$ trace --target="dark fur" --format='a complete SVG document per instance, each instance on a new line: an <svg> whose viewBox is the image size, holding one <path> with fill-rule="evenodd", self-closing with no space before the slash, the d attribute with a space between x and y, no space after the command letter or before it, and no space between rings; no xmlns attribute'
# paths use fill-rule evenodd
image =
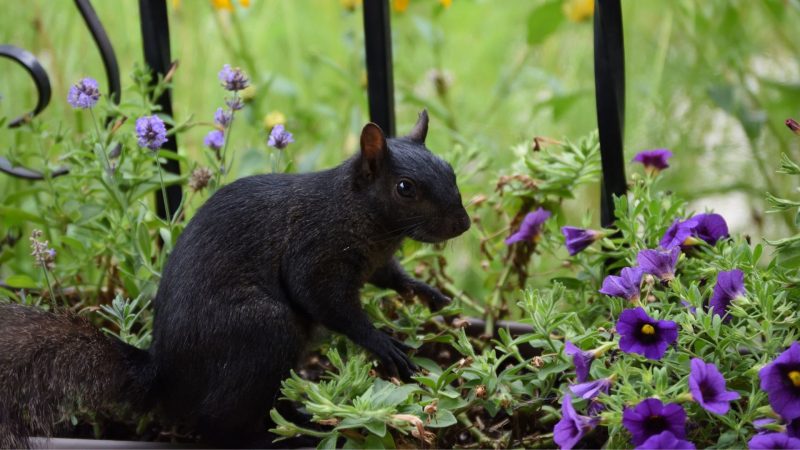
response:
<svg viewBox="0 0 800 450"><path fill-rule="evenodd" d="M16 306L0 308L0 378L3 386L21 386L29 391L23 398L34 398L42 384L11 375L7 367L47 376L59 385L43 389L50 405L60 398L91 398L91 406L136 399L154 403L163 417L196 430L210 443L231 444L235 435L243 445L265 435L267 413L278 393L280 384L302 354L317 324L345 335L377 356L388 373L408 379L416 368L406 354L406 346L373 327L360 304L359 291L366 281L404 293L415 293L438 308L450 301L437 290L408 276L393 256L406 236L426 242L439 242L463 233L469 226L451 167L424 147L428 114L423 112L410 136L386 141L378 127L369 123L362 133L362 152L331 170L297 175L262 175L243 178L219 190L201 207L185 229L167 263L156 299L153 343L147 355L105 337L82 322ZM11 434L50 431L41 422L51 422L58 414L51 410L26 429L14 424L20 410L3 408L0 426L17 426ZM396 187L400 179L415 184L415 198L401 197ZM8 326L28 329L25 334L6 332ZM1 402L9 401L8 393L0 395ZM22 354L24 362L13 363ZM35 325L33 317L44 317Z"/></svg>

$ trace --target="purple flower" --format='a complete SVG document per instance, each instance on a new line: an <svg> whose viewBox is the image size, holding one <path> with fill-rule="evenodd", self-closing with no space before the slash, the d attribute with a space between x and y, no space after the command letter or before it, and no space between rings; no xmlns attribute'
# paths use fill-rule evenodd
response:
<svg viewBox="0 0 800 450"><path fill-rule="evenodd" d="M523 220L518 231L507 238L504 242L508 245L521 241L537 241L541 231L541 225L551 216L550 212L540 207L534 212L527 214Z"/></svg>
<svg viewBox="0 0 800 450"><path fill-rule="evenodd" d="M164 122L158 117L154 115L150 116L145 116L137 119L135 128L139 146L148 148L152 150L158 150L167 140L167 132Z"/></svg>
<svg viewBox="0 0 800 450"><path fill-rule="evenodd" d="M662 238L659 244L663 249L670 250L677 246L684 246L687 240L692 236L694 228L698 226L698 221L692 218L682 222L680 219L676 219L668 229Z"/></svg>
<svg viewBox="0 0 800 450"><path fill-rule="evenodd" d="M222 148L224 144L225 140L224 133L220 130L215 129L209 132L204 139L204 144L208 147L214 150L218 150Z"/></svg>
<svg viewBox="0 0 800 450"><path fill-rule="evenodd" d="M622 312L616 325L617 331L620 335L619 347L623 352L640 354L649 359L657 360L663 357L668 347L677 340L677 325L674 321L662 320L656 320L649 317L643 308L639 307L633 309L629 309Z"/></svg>
<svg viewBox="0 0 800 450"><path fill-rule="evenodd" d="M608 394L612 382L612 378L603 378L601 379L570 386L569 388L572 393L583 399L590 400L595 398L601 393Z"/></svg>
<svg viewBox="0 0 800 450"><path fill-rule="evenodd" d="M594 230L566 226L561 229L566 241L566 246L570 255L573 256L580 252L596 241L602 238L604 236L601 232Z"/></svg>
<svg viewBox="0 0 800 450"><path fill-rule="evenodd" d="M787 350L782 353L771 363L762 368L759 372L760 382L760 388L767 392L770 404L775 412L779 414L787 422L800 418L800 342L794 342Z"/></svg>
<svg viewBox="0 0 800 450"><path fill-rule="evenodd" d="M796 418L786 424L786 432L788 436L796 438L800 438L800 418Z"/></svg>
<svg viewBox="0 0 800 450"><path fill-rule="evenodd" d="M234 96L235 97L228 99L227 97L225 101L227 106L233 111L241 110L244 106L244 104L241 98Z"/></svg>
<svg viewBox="0 0 800 450"><path fill-rule="evenodd" d="M249 84L249 80L242 70L237 67L232 69L229 64L225 64L218 75L219 79L227 91L239 91L245 89Z"/></svg>
<svg viewBox="0 0 800 450"><path fill-rule="evenodd" d="M280 150L286 148L290 143L295 142L291 133L285 130L284 125L280 124L276 124L272 129L269 136L268 141L268 145Z"/></svg>
<svg viewBox="0 0 800 450"><path fill-rule="evenodd" d="M781 449L800 449L800 439L791 437L786 434L773 432L773 433L756 434L748 443L748 448L752 450L757 450L762 449L766 450Z"/></svg>
<svg viewBox="0 0 800 450"><path fill-rule="evenodd" d="M216 124L223 128L227 128L230 124L232 120L232 111L227 111L220 107L216 111L214 116L214 120Z"/></svg>
<svg viewBox="0 0 800 450"><path fill-rule="evenodd" d="M687 440L679 439L670 431L665 431L652 436L643 443L635 448L638 450L647 450L651 449L655 450L666 449L691 450L696 449L695 445Z"/></svg>
<svg viewBox="0 0 800 450"><path fill-rule="evenodd" d="M735 392L726 390L726 382L722 375L713 363L706 363L702 360L698 358L693 358L690 363L691 369L688 382L691 394L695 401L699 403L704 409L712 413L723 415L727 413L730 408L729 402L740 398L739 394Z"/></svg>
<svg viewBox="0 0 800 450"><path fill-rule="evenodd" d="M594 352L582 350L569 341L565 341L565 346L564 353L571 357L575 366L576 375L578 382L582 383L588 379L592 363L595 358Z"/></svg>
<svg viewBox="0 0 800 450"><path fill-rule="evenodd" d="M730 271L723 271L719 272L717 279L709 305L713 310L713 314L722 316L729 319L726 315L730 303L737 297L744 296L746 292L744 286L744 274L740 269L735 269Z"/></svg>
<svg viewBox="0 0 800 450"><path fill-rule="evenodd" d="M100 94L97 81L88 77L81 80L70 88L67 99L68 103L74 108L79 109L89 109L94 107L99 100Z"/></svg>
<svg viewBox="0 0 800 450"><path fill-rule="evenodd" d="M642 163L647 171L658 172L669 167L668 160L674 155L669 149L655 149L639 152L632 161Z"/></svg>
<svg viewBox="0 0 800 450"><path fill-rule="evenodd" d="M685 428L686 414L684 410L679 404L673 403L665 405L659 399L649 398L642 401L634 408L624 408L622 422L625 428L631 433L633 444L637 446L644 444L650 437L658 435L665 431L672 433L677 438L682 440L685 436Z"/></svg>
<svg viewBox="0 0 800 450"><path fill-rule="evenodd" d="M644 273L642 269L638 267L627 267L622 269L619 276L610 275L605 278L599 292L610 296L614 296L633 301L638 300L640 293L640 287L641 279Z"/></svg>
<svg viewBox="0 0 800 450"><path fill-rule="evenodd" d="M637 256L637 261L644 273L648 273L658 277L663 281L669 281L673 279L676 264L680 254L680 248L676 247L668 251L663 251L648 249L641 250Z"/></svg>
<svg viewBox="0 0 800 450"><path fill-rule="evenodd" d="M694 216L692 219L696 220L697 224L693 231L693 234L707 243L712 246L716 244L720 239L729 237L729 234L727 224L723 217L718 214L710 214L703 213Z"/></svg>
<svg viewBox="0 0 800 450"><path fill-rule="evenodd" d="M563 450L568 450L574 447L583 437L586 433L594 428L599 423L599 418L592 418L577 414L572 404L572 399L569 395L565 395L562 401L562 419L554 426L553 433L554 442Z"/></svg>

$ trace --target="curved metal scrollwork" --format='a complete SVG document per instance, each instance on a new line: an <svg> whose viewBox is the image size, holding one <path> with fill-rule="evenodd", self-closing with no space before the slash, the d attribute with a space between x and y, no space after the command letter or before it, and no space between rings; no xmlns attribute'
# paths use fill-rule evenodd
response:
<svg viewBox="0 0 800 450"><path fill-rule="evenodd" d="M121 94L121 88L119 68L112 45L104 29L89 0L75 0L76 5L90 32L100 52L106 72L109 90L109 97L113 103L119 103ZM38 94L38 99L34 110L12 120L8 126L12 128L18 127L29 121L44 110L49 103L52 93L48 74L32 53L17 47L9 45L0 45L0 57L10 58L25 68L34 81ZM0 156L0 171L18 178L30 180L41 180L45 177L41 172L23 167L14 167L8 159ZM63 167L50 172L50 177L56 177L69 173L69 168Z"/></svg>

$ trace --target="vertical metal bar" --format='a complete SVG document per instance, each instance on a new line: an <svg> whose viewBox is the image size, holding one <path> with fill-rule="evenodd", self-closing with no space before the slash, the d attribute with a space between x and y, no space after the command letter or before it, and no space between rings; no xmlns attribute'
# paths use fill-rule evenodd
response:
<svg viewBox="0 0 800 450"><path fill-rule="evenodd" d="M393 81L393 71L389 0L368 0L363 3L363 8L366 60L368 83L368 99L371 121L379 125L388 136L395 136L395 119Z"/></svg>
<svg viewBox="0 0 800 450"><path fill-rule="evenodd" d="M166 0L139 0L140 19L145 62L155 75L165 76L171 64L169 30ZM166 212L169 207L170 217L175 214L182 198L182 192L180 184L167 186L167 204L166 206L160 193L156 193L157 211L159 217L166 218ZM161 107L161 113L169 116L173 114L171 98L171 90L167 89L155 102ZM180 167L177 160L169 159L163 166L169 173L180 174ZM176 136L172 135L161 148L177 152ZM153 82L158 81L154 78Z"/></svg>
<svg viewBox="0 0 800 450"><path fill-rule="evenodd" d="M625 84L623 31L620 0L599 0L595 2L594 23L594 59L597 119L598 124L603 176L601 199L601 224L606 227L613 225L614 219L613 195L622 196L626 191L624 152Z"/></svg>

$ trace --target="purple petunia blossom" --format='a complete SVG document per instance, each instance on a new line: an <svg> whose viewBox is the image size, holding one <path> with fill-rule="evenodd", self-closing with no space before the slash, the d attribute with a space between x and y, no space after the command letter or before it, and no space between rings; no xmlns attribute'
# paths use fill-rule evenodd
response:
<svg viewBox="0 0 800 450"><path fill-rule="evenodd" d="M724 377L713 363L706 363L702 360L698 358L693 358L690 363L691 369L688 383L693 399L706 410L713 413L723 415L729 411L730 407L729 401L740 399L740 395L735 392L726 390L726 383Z"/></svg>
<svg viewBox="0 0 800 450"><path fill-rule="evenodd" d="M693 216L693 219L697 220L697 226L693 229L693 234L707 243L712 246L716 244L720 239L727 238L729 235L727 224L725 220L721 215L712 213L708 214L704 213Z"/></svg>
<svg viewBox="0 0 800 450"><path fill-rule="evenodd" d="M662 238L659 245L663 248L669 250L675 247L679 246L686 250L691 245L698 242L697 238L713 246L721 239L729 236L727 225L723 217L718 214L710 214L702 213L694 216L684 221L677 219L671 225Z"/></svg>
<svg viewBox="0 0 800 450"><path fill-rule="evenodd" d="M577 414L572 404L572 399L569 395L565 395L562 401L562 418L555 426L553 430L553 438L555 443L563 450L567 450L571 449L582 439L585 434L593 429L599 422L599 418L593 418Z"/></svg>
<svg viewBox="0 0 800 450"><path fill-rule="evenodd" d="M151 150L158 150L167 140L167 132L164 122L158 117L154 115L137 118L135 128L139 146L148 148Z"/></svg>
<svg viewBox="0 0 800 450"><path fill-rule="evenodd" d="M81 80L70 88L67 99L68 103L74 108L79 109L89 109L94 107L99 100L100 94L97 81L88 77Z"/></svg>
<svg viewBox="0 0 800 450"><path fill-rule="evenodd" d="M642 401L634 408L625 408L623 412L622 424L631 433L633 444L637 446L644 444L650 437L660 434L665 431L671 432L677 438L682 440L685 436L685 430L686 414L683 408L679 404L671 403L664 405L658 398L649 398Z"/></svg>
<svg viewBox="0 0 800 450"><path fill-rule="evenodd" d="M731 302L738 297L744 296L746 292L744 286L744 274L740 269L736 269L729 271L723 271L719 272L712 296L709 302L709 306L713 309L713 314L722 316L727 320L731 319L727 315L727 310Z"/></svg>
<svg viewBox="0 0 800 450"><path fill-rule="evenodd" d="M633 309L629 309L622 312L616 325L617 332L620 334L619 347L623 352L640 354L649 359L657 360L663 357L668 347L677 340L677 325L674 321L662 320L656 320L649 317L643 308L639 307Z"/></svg>
<svg viewBox="0 0 800 450"><path fill-rule="evenodd" d="M565 341L565 346L564 353L571 357L575 366L576 375L578 382L582 383L588 379L591 365L595 358L594 352L582 350L569 341Z"/></svg>
<svg viewBox="0 0 800 450"><path fill-rule="evenodd" d="M642 269L638 267L627 267L622 269L619 276L610 275L605 278L599 292L611 296L623 298L627 300L634 301L639 299L641 279L644 273Z"/></svg>
<svg viewBox="0 0 800 450"><path fill-rule="evenodd" d="M570 386L569 388L572 393L583 399L590 400L595 398L601 393L608 394L612 382L612 378L603 378L601 379Z"/></svg>
<svg viewBox="0 0 800 450"><path fill-rule="evenodd" d="M791 437L783 433L771 432L773 433L760 433L753 436L748 443L748 448L752 450L758 450L762 449L766 450L783 449L800 449L800 439Z"/></svg>
<svg viewBox="0 0 800 450"><path fill-rule="evenodd" d="M249 86L249 80L242 70L237 67L232 69L229 64L225 64L218 75L219 79L226 90L231 91L239 91L244 89Z"/></svg>
<svg viewBox="0 0 800 450"><path fill-rule="evenodd" d="M215 129L209 132L204 139L204 144L208 147L214 150L218 150L222 148L224 144L225 140L224 133L220 130Z"/></svg>
<svg viewBox="0 0 800 450"><path fill-rule="evenodd" d="M800 418L796 418L786 424L786 432L788 436L796 438L800 438Z"/></svg>
<svg viewBox="0 0 800 450"><path fill-rule="evenodd" d="M232 112L224 109L220 107L216 111L214 115L214 122L218 125L223 128L227 128L230 124L232 120Z"/></svg>
<svg viewBox="0 0 800 450"><path fill-rule="evenodd" d="M674 155L669 149L655 149L640 152L634 157L633 161L643 164L646 170L654 172L660 171L669 167L668 160Z"/></svg>
<svg viewBox="0 0 800 450"><path fill-rule="evenodd" d="M772 409L787 422L800 418L800 342L794 342L787 350L782 353L772 362L764 367L759 371L760 383L760 388L767 393Z"/></svg>
<svg viewBox="0 0 800 450"><path fill-rule="evenodd" d="M637 261L642 270L646 273L654 275L663 281L671 281L674 277L674 273L677 262L680 255L680 248L676 247L668 251L663 251L648 249L641 250L637 255Z"/></svg>
<svg viewBox="0 0 800 450"><path fill-rule="evenodd" d="M570 256L573 256L580 252L596 241L602 238L603 234L599 231L568 226L560 228L565 238L565 243Z"/></svg>
<svg viewBox="0 0 800 450"><path fill-rule="evenodd" d="M280 124L276 124L272 129L269 136L268 141L268 145L280 150L286 148L290 143L294 142L293 135L289 132L285 130L284 125Z"/></svg>
<svg viewBox="0 0 800 450"><path fill-rule="evenodd" d="M527 214L523 220L518 231L507 238L504 242L508 245L521 241L531 241L536 242L540 234L542 224L551 216L550 212L540 207L534 212Z"/></svg>
<svg viewBox="0 0 800 450"><path fill-rule="evenodd" d="M677 438L671 431L664 431L660 433L652 436L640 445L636 447L636 450L659 450L663 449L686 450L695 450L696 446L689 441Z"/></svg>

